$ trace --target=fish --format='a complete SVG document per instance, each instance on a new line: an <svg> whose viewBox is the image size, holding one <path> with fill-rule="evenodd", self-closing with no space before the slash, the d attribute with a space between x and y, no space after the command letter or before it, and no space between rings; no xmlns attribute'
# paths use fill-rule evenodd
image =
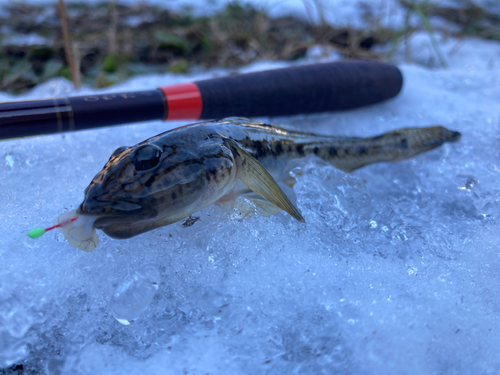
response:
<svg viewBox="0 0 500 375"><path fill-rule="evenodd" d="M94 177L84 193L84 200L75 211L65 213L58 218L58 223L78 216L70 225L60 228L72 246L91 252L99 242L95 230L101 230L111 238L126 239L180 221L209 206L215 204L228 211L238 196L248 194L261 209L261 213L270 215L283 210L300 222L305 222L301 212L290 200L276 181L288 179L287 185L293 186L290 175L286 173L286 165L290 160L315 155L345 172L350 172L372 163L401 161L438 147L447 142L457 142L461 133L438 126L399 129L378 136L365 138L327 136L264 123L242 118L229 118L221 120L195 123L170 130L150 138L133 146L122 146L114 151L101 171Z"/></svg>

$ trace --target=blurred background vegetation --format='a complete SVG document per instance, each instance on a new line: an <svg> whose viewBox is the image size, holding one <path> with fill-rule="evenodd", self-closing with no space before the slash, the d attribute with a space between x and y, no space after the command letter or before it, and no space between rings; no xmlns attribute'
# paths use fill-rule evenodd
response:
<svg viewBox="0 0 500 375"><path fill-rule="evenodd" d="M46 5L33 5L29 3L15 2L3 6L0 13L0 91L16 94L22 93L51 78L59 76L98 88L108 86L135 75L150 73L185 73L215 66L234 68L259 60L296 60L304 57L311 46L322 45L346 57L382 60L391 60L395 48L415 32L421 30L428 33L432 40L434 31L457 37L472 36L500 41L500 16L471 1L460 0L460 7L445 6L442 1L418 0L398 0L406 13L404 26L397 28L384 26L380 15L368 6L361 8L365 26L359 28L348 26L334 26L327 23L322 15L323 2L319 0L303 0L309 12L316 12L316 23L309 22L307 17L300 18L292 16L273 18L263 9L237 2L231 2L218 12L210 16L195 16L189 8L179 13L143 2L132 5L125 5L110 1L98 3L66 2L65 17L57 3ZM61 21L64 17L67 21L72 55L77 73L76 79L71 76L65 52ZM446 65L445 57L440 53L438 43L432 42L442 66ZM438 19L443 22L429 22Z"/></svg>

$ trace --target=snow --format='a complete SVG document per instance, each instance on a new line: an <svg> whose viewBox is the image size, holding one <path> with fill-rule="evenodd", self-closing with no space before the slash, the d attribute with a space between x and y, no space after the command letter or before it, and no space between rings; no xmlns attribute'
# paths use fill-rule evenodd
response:
<svg viewBox="0 0 500 375"><path fill-rule="evenodd" d="M83 190L117 147L136 143L165 130L184 124L154 122L57 135L0 142L0 217L5 235L0 240L0 368L22 363L27 373L67 374L290 373L377 373L406 374L437 373L484 374L500 372L500 293L498 224L500 216L500 159L497 147L500 141L500 43L471 39L440 41L449 68L439 68L426 34L416 34L410 43L415 63L400 64L405 80L403 91L395 100L353 111L264 120L327 134L369 136L399 128L440 124L462 133L462 140L400 163L371 165L348 175L316 159L302 160L292 172L299 180L293 190L306 224L300 224L284 213L267 218L256 215L230 218L215 206L205 209L193 226L171 225L128 240L113 240L101 233L99 247L89 254L73 248L55 230L34 241L25 235L32 227L49 226L61 212L74 210L83 198ZM189 76L170 75L138 77L109 89L118 91L144 89L223 74L221 69ZM65 80L52 80L17 100L92 92L86 87L75 93ZM284 62L255 64L244 71L284 66ZM3 93L0 100L14 100ZM314 61L314 53L304 63Z"/></svg>

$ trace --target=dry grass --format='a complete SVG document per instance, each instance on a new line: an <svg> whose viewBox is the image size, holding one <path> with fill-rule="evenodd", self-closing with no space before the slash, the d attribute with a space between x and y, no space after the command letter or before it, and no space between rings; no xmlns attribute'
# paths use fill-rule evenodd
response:
<svg viewBox="0 0 500 375"><path fill-rule="evenodd" d="M425 30L442 66L447 66L435 34L442 31L431 24L434 16L460 26L461 31L454 36L471 35L500 40L500 17L465 1L464 7L456 9L443 7L438 1L418 0L398 0L406 12L406 22L400 30L392 28L382 22L391 9L386 6L376 10L368 6L361 9L365 19L365 27L361 29L345 26L333 26L328 23L325 14L333 4L325 0L303 0L312 22L292 17L270 18L265 10L233 2L212 17L194 17L188 13L176 14L165 9L138 2L131 6L124 6L115 1L90 5L84 2L66 4L68 31L74 42L70 47L75 57L75 71L81 74L81 82L96 87L107 86L137 74L170 72L184 73L195 67L207 68L213 66L236 67L260 60L295 60L304 57L311 46L320 44L347 57L390 61L395 51L403 44L407 60L411 61L411 50L406 42L416 30ZM72 77L68 67L70 59L64 52L64 40L56 4L47 8L15 2L3 7L5 15L0 21L10 32L4 38L0 59L0 90L15 93L20 93L54 76ZM7 42L11 35L35 34L48 40L34 45L22 45Z"/></svg>

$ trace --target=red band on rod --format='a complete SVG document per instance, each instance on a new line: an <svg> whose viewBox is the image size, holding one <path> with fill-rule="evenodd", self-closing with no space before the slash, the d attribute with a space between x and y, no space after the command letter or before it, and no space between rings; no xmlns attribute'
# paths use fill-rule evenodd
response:
<svg viewBox="0 0 500 375"><path fill-rule="evenodd" d="M185 83L168 86L163 86L158 88L165 94L167 107L167 116L165 120L196 119L199 119L201 115L203 105L200 91L195 83L189 82L191 83Z"/></svg>

